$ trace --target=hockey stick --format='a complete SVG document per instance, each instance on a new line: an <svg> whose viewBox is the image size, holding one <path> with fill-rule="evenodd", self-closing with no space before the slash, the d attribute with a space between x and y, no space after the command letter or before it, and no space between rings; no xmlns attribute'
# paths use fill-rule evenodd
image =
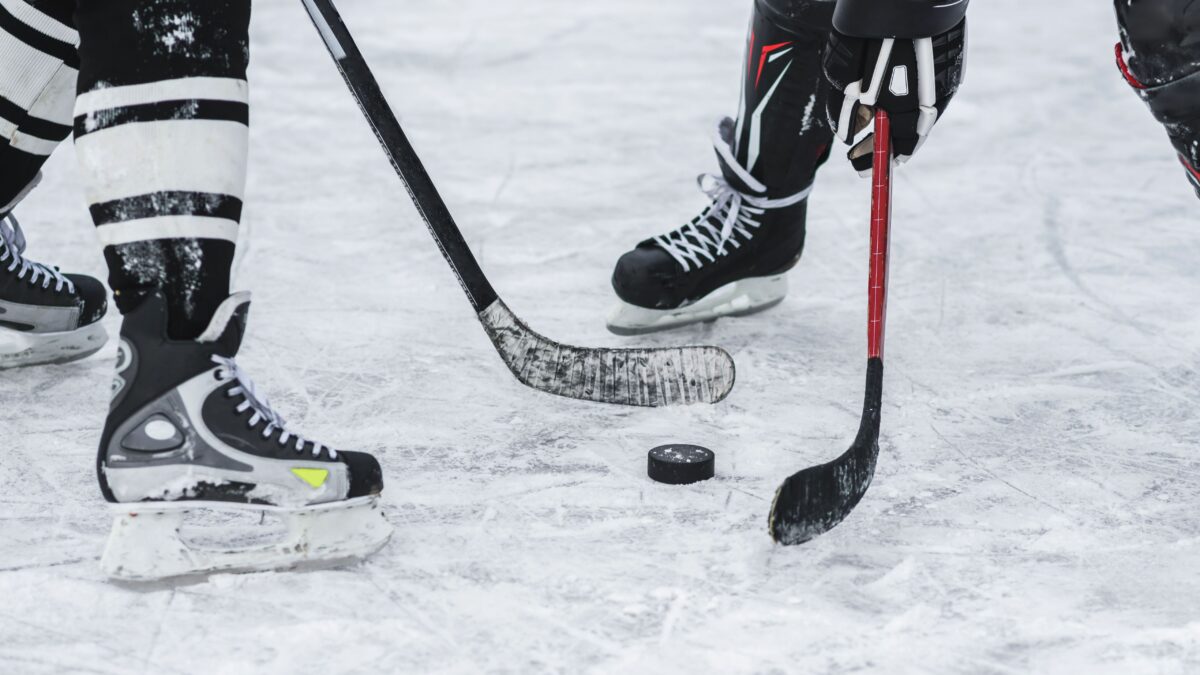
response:
<svg viewBox="0 0 1200 675"><path fill-rule="evenodd" d="M869 286L868 361L864 410L857 438L847 452L832 462L803 470L787 479L777 492L770 515L769 526L771 535L776 542L789 546L804 543L834 528L844 520L859 503L872 482L879 452L880 418L883 376L883 353L887 298L892 160L889 117L886 111L878 110L875 119Z"/></svg>
<svg viewBox="0 0 1200 675"><path fill-rule="evenodd" d="M385 98L377 82L331 0L301 0L347 84L470 301L491 341L511 372L525 385L556 395L590 401L650 407L719 402L729 394L735 381L735 365L729 354L718 347L692 347L649 349L578 348L559 344L535 332L510 311L491 286Z"/></svg>

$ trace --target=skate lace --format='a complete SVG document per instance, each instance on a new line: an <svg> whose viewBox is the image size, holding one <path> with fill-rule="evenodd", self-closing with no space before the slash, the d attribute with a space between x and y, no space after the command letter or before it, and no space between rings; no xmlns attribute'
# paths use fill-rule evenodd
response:
<svg viewBox="0 0 1200 675"><path fill-rule="evenodd" d="M249 429L253 429L265 421L266 425L261 433L262 439L269 439L276 430L281 432L278 442L279 446L285 446L295 437L294 451L298 453L302 452L306 443L313 443L312 456L319 457L323 453L327 453L330 459L337 459L337 451L291 432L282 416L272 408L265 396L259 394L254 383L234 359L214 355L211 360L219 366L216 376L218 380L225 382L236 381L238 386L231 388L226 395L232 397L242 396L244 400L235 409L240 414L252 409L253 413L248 422Z"/></svg>
<svg viewBox="0 0 1200 675"><path fill-rule="evenodd" d="M65 288L70 294L75 294L75 284L62 274L57 268L35 262L23 257L26 244L24 235L16 218L10 214L0 218L0 266L7 262L7 272L16 272L17 279L27 279L31 285L37 285L40 279L42 289L48 289L54 282L54 292L61 293Z"/></svg>
<svg viewBox="0 0 1200 675"><path fill-rule="evenodd" d="M743 193L730 184L722 175L704 174L697 178L699 188L713 201L702 213L686 225L670 233L655 238L655 242L678 262L685 272L700 268L728 254L730 244L736 249L753 238L754 232L762 226L761 218L769 210L789 207L806 199L812 191L811 186L791 196L775 199Z"/></svg>

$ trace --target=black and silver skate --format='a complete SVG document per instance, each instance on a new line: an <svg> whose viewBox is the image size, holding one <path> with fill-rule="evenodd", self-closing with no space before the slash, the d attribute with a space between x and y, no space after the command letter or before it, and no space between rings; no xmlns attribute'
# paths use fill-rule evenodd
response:
<svg viewBox="0 0 1200 675"><path fill-rule="evenodd" d="M720 123L714 142L722 175L705 175L700 178L701 189L712 198L712 203L691 222L668 234L644 241L619 259L611 282L621 302L608 317L608 329L619 335L638 335L729 316L740 316L762 311L780 303L787 294L786 273L798 263L804 246L807 203L812 184L793 194L772 194L765 185L738 164L733 150L734 122L727 118Z"/></svg>
<svg viewBox="0 0 1200 675"><path fill-rule="evenodd" d="M101 349L107 341L107 335L100 321L106 315L107 291L100 281L84 275L61 273L57 268L32 261L25 257L25 239L19 224L11 215L0 215L0 370L31 365L68 362L86 358Z"/></svg>
<svg viewBox="0 0 1200 675"><path fill-rule="evenodd" d="M130 579L153 579L202 572L275 568L313 561L362 557L380 548L392 533L377 504L383 485L380 465L370 454L338 451L295 435L236 363L249 309L249 294L234 294L221 305L206 332L195 340L175 341L167 337L167 305L162 293L154 292L124 319L112 405L99 450L98 473L102 492L118 514L102 565L111 576ZM286 522L289 531L279 542L252 548L206 548L194 546L180 531L184 513L195 508L275 512Z"/></svg>

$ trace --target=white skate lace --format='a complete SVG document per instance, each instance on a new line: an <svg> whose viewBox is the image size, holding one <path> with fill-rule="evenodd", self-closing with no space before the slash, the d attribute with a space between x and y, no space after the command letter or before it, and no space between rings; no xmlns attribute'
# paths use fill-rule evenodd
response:
<svg viewBox="0 0 1200 675"><path fill-rule="evenodd" d="M776 200L740 192L720 175L704 174L697 178L700 189L712 199L712 203L694 220L673 232L655 238L655 242L678 262L686 273L728 254L727 246L732 244L734 248L740 248L743 241L749 241L762 224L761 217L769 210L789 207L806 199L812 192L811 186L793 195ZM719 230L715 223L722 225Z"/></svg>
<svg viewBox="0 0 1200 675"><path fill-rule="evenodd" d="M255 429L262 421L267 423L260 435L266 440L276 431L282 432L277 442L281 446L285 446L295 437L294 451L298 453L302 452L306 443L313 443L312 455L318 457L323 453L327 453L330 459L337 459L337 451L302 437L288 430L286 421L272 408L265 396L259 395L253 382L239 366L234 359L214 355L211 360L219 366L216 376L218 380L225 382L236 381L238 385L227 392L228 397L242 396L245 400L235 408L239 414L252 409L253 413L248 422L249 429Z"/></svg>
<svg viewBox="0 0 1200 675"><path fill-rule="evenodd" d="M37 285L40 279L43 290L48 288L54 282L54 292L61 293L65 288L70 294L75 294L75 285L56 268L32 261L22 257L26 244L23 233L17 220L10 214L0 219L0 242L3 246L0 255L0 265L7 263L7 271L12 272L17 271L17 279L27 279L31 285Z"/></svg>

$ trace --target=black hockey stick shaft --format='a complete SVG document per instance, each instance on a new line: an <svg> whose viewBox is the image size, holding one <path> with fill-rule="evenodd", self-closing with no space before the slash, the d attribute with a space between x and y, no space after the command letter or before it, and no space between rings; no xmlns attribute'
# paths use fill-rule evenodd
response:
<svg viewBox="0 0 1200 675"><path fill-rule="evenodd" d="M884 341L886 324L890 242L892 154L890 132L890 120L886 111L878 110L875 118L868 302L868 363L864 408L857 437L848 451L834 461L804 470L788 478L778 490L770 515L769 528L774 540L785 545L801 544L829 531L842 522L860 502L872 482L879 453L880 416L882 399Z"/></svg>
<svg viewBox="0 0 1200 675"><path fill-rule="evenodd" d="M377 81L336 8L329 0L302 0L353 95L431 232L446 260L452 268L476 312L481 312L498 299L497 295L474 256L445 203L387 101Z"/></svg>
<svg viewBox="0 0 1200 675"><path fill-rule="evenodd" d="M487 280L445 204L387 102L377 82L331 0L302 0L338 69L376 135L445 258L457 276L484 329L506 366L521 383L540 391L574 399L613 404L652 407L720 402L729 394L736 380L736 367L730 355L720 348L708 346L657 348L595 348L567 346L536 333L506 306Z"/></svg>

